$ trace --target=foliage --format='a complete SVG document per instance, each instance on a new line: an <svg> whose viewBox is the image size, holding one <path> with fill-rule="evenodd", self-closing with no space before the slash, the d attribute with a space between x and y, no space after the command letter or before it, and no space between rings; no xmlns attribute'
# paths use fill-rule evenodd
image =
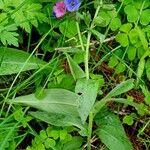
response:
<svg viewBox="0 0 150 150"><path fill-rule="evenodd" d="M66 150L72 149L73 150L81 150L81 148L80 147L83 141L84 140L80 137L72 137L72 136L69 130L71 129L67 128L64 128L64 129L53 127L49 127L45 130L41 130L39 135L36 136L32 142L32 146L29 146L25 149L27 150L31 150L36 149L43 150L48 149L53 150L57 149Z"/></svg>
<svg viewBox="0 0 150 150"><path fill-rule="evenodd" d="M88 0L84 1L72 0L59 1L55 0L0 0L0 95L0 149L5 150L23 149L30 150L37 149L42 150L81 150L86 149L91 150L93 146L96 149L103 149L104 146L111 150L118 149L126 150L135 149L145 149L150 149L149 132L150 123L149 119L150 101L150 91L149 87L150 75L150 50L149 46L150 38L150 21L149 17L150 9L150 0L118 0L114 1L108 0ZM132 135L128 133L132 131Z"/></svg>
<svg viewBox="0 0 150 150"><path fill-rule="evenodd" d="M18 0L12 0L14 1L8 0L1 0L0 3L1 16L2 16L0 21L1 31L0 29L1 37L1 42L5 45L11 45L18 46L18 38L17 28L20 27L24 30L29 33L31 32L31 25L38 27L38 21L41 22L46 22L48 21L45 14L41 12L42 5L39 3L35 3L31 0L26 1Z"/></svg>

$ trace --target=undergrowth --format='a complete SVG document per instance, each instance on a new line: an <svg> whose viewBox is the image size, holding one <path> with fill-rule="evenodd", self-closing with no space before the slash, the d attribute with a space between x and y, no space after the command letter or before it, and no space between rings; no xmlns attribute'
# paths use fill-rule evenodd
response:
<svg viewBox="0 0 150 150"><path fill-rule="evenodd" d="M62 150L137 150L150 149L150 48L150 0L86 0L82 1L76 0L66 0L62 1L52 0L0 0L0 108L0 150Z"/></svg>

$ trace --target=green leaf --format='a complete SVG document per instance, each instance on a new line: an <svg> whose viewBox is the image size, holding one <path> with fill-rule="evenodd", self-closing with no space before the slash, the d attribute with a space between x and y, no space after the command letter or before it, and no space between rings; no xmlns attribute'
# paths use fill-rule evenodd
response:
<svg viewBox="0 0 150 150"><path fill-rule="evenodd" d="M105 38L105 35L101 33L96 30L92 29L91 31L97 38L100 42L101 44L104 40Z"/></svg>
<svg viewBox="0 0 150 150"><path fill-rule="evenodd" d="M150 23L150 19L149 15L150 13L150 9L145 9L147 10L143 10L141 15L140 18L140 22L141 24L146 26L147 25Z"/></svg>
<svg viewBox="0 0 150 150"><path fill-rule="evenodd" d="M148 79L150 80L150 57L146 62L146 67L145 65L146 69L146 74Z"/></svg>
<svg viewBox="0 0 150 150"><path fill-rule="evenodd" d="M26 32L30 33L31 31L31 25L36 26L34 27L38 27L38 21L41 22L48 22L48 20L45 14L41 12L42 5L41 4L33 3L34 2L30 3L29 1L25 3L24 4L20 9L18 9L19 5L21 5L22 1L20 0L16 1L13 1L11 5L12 10L10 11L14 11L13 8L15 8L19 10L15 11L11 16L12 20L13 19L17 26L19 26L25 30Z"/></svg>
<svg viewBox="0 0 150 150"><path fill-rule="evenodd" d="M148 0L144 1L138 0L133 0L133 4L134 4L136 8L140 10L142 6L142 8L143 10L148 7L150 6L150 1Z"/></svg>
<svg viewBox="0 0 150 150"><path fill-rule="evenodd" d="M126 68L125 63L124 65L121 61L116 67L115 69L115 73L118 74L124 72Z"/></svg>
<svg viewBox="0 0 150 150"><path fill-rule="evenodd" d="M143 103L142 103L138 104L138 106L137 113L141 116L143 116L149 113L148 106Z"/></svg>
<svg viewBox="0 0 150 150"><path fill-rule="evenodd" d="M104 79L102 75L98 74L92 74L91 72L90 77L92 80L97 80L98 84L99 82L99 87L102 87L104 84Z"/></svg>
<svg viewBox="0 0 150 150"><path fill-rule="evenodd" d="M45 140L47 137L46 131L45 130L41 130L40 133L40 138L42 138L42 140Z"/></svg>
<svg viewBox="0 0 150 150"><path fill-rule="evenodd" d="M148 50L148 46L149 48L148 44L149 45L147 40L145 36L145 33L140 29L141 28L137 26L136 28L138 32L140 40L141 40L143 47L145 50Z"/></svg>
<svg viewBox="0 0 150 150"><path fill-rule="evenodd" d="M73 37L74 36L78 33L77 31L76 22L72 20L66 20L66 21L61 23L59 27L60 32L65 36L69 38Z"/></svg>
<svg viewBox="0 0 150 150"><path fill-rule="evenodd" d="M106 109L101 109L101 111L96 115L95 120L97 127L96 133L104 144L109 148L107 149L114 150L133 150L133 148L126 134L118 117Z"/></svg>
<svg viewBox="0 0 150 150"><path fill-rule="evenodd" d="M100 11L98 15L94 20L94 22L98 25L102 27L105 27L110 23L111 17L106 11Z"/></svg>
<svg viewBox="0 0 150 150"><path fill-rule="evenodd" d="M139 59L141 59L145 53L146 51L143 47L142 45L141 47L137 48L137 55Z"/></svg>
<svg viewBox="0 0 150 150"><path fill-rule="evenodd" d="M120 33L116 35L116 41L120 43L122 47L125 47L129 45L129 42L127 34L123 33Z"/></svg>
<svg viewBox="0 0 150 150"><path fill-rule="evenodd" d="M88 80L84 79L79 79L81 80L78 80L75 88L75 92L79 94L80 94L80 104L78 109L79 113L80 116L83 123L85 123L86 120L93 106L96 99L96 98L98 91L99 86L99 82L98 81L100 80L91 80L93 79Z"/></svg>
<svg viewBox="0 0 150 150"><path fill-rule="evenodd" d="M122 25L121 26L119 30L125 33L129 33L129 32L132 28L132 24L131 23L127 23Z"/></svg>
<svg viewBox="0 0 150 150"><path fill-rule="evenodd" d="M105 19L101 16L97 16L94 20L95 25L102 27L108 26L106 24L106 23ZM108 15L108 17L109 17L109 16Z"/></svg>
<svg viewBox="0 0 150 150"><path fill-rule="evenodd" d="M74 61L78 64L83 63L81 62L85 62L84 61L85 52L81 51L76 53L75 54L73 58Z"/></svg>
<svg viewBox="0 0 150 150"><path fill-rule="evenodd" d="M36 95L32 94L24 96L16 97L16 98L12 100L8 100L8 103L15 104L21 104L33 107L50 113L67 114L73 115L74 116L78 116L78 114L77 110L79 105L78 102L79 96L76 94L70 91L63 89L46 89L45 91L45 95L46 95L42 100L38 100L35 96Z"/></svg>
<svg viewBox="0 0 150 150"><path fill-rule="evenodd" d="M53 148L56 144L55 140L51 139L52 138L47 138L44 143L45 147L48 148Z"/></svg>
<svg viewBox="0 0 150 150"><path fill-rule="evenodd" d="M60 130L60 140L65 140L65 139L67 136L67 130L63 129L64 130Z"/></svg>
<svg viewBox="0 0 150 150"><path fill-rule="evenodd" d="M82 123L80 118L79 117L75 117L74 115L74 117L69 114L68 115L52 113L45 112L39 111L35 111L37 112L29 112L31 116L35 117L35 118L45 122L52 125L60 127L71 126L72 126L72 125L77 127L81 129L84 129L84 127Z"/></svg>
<svg viewBox="0 0 150 150"><path fill-rule="evenodd" d="M141 58L138 65L137 72L137 78L136 85L137 85L142 76L142 75L144 71L145 63L145 59L143 59Z"/></svg>
<svg viewBox="0 0 150 150"><path fill-rule="evenodd" d="M8 48L0 47L0 53L1 51L0 58L0 75L7 75L17 73L21 70L24 71L30 70L37 69L41 67L46 64L45 62L37 58L33 57L31 57L29 61L26 63L25 63L28 58L29 58L30 54L23 51L11 48Z"/></svg>
<svg viewBox="0 0 150 150"><path fill-rule="evenodd" d="M133 85L134 80L132 79L128 79L130 80L127 80L119 84L112 90L106 95L105 99L108 98L114 97L126 92L130 90L134 87L134 83Z"/></svg>
<svg viewBox="0 0 150 150"><path fill-rule="evenodd" d="M114 31L118 29L121 25L121 21L120 18L116 18L118 17L114 18L111 22L110 27L112 31Z"/></svg>
<svg viewBox="0 0 150 150"><path fill-rule="evenodd" d="M85 77L85 73L84 72L80 67L70 56L71 55L66 54L67 60L69 64L69 65L72 75L74 78L76 80L80 78L81 78Z"/></svg>
<svg viewBox="0 0 150 150"><path fill-rule="evenodd" d="M127 50L128 59L131 61L133 61L135 59L136 55L136 47L132 46L129 46Z"/></svg>
<svg viewBox="0 0 150 150"><path fill-rule="evenodd" d="M63 149L64 150L79 150L80 146L82 145L83 139L81 137L77 137L75 135L72 139L72 141L70 141L64 144Z"/></svg>
<svg viewBox="0 0 150 150"><path fill-rule="evenodd" d="M137 10L133 4L125 6L124 10L127 15L127 18L129 22L136 22L138 18L139 15Z"/></svg>
<svg viewBox="0 0 150 150"><path fill-rule="evenodd" d="M110 59L108 65L109 67L113 68L118 64L118 60L117 57L114 56L110 57Z"/></svg>
<svg viewBox="0 0 150 150"><path fill-rule="evenodd" d="M141 85L142 91L144 94L145 98L144 99L146 104L150 105L150 93L148 89L146 88L148 87L142 86Z"/></svg>
<svg viewBox="0 0 150 150"><path fill-rule="evenodd" d="M136 28L132 29L129 33L129 38L131 43L134 44L139 42L140 41L137 29Z"/></svg>
<svg viewBox="0 0 150 150"><path fill-rule="evenodd" d="M0 24L0 39L4 46L5 44L5 47L8 43L8 45L12 45L18 47L18 38L19 34L15 31L17 30L16 26L9 25L1 26Z"/></svg>
<svg viewBox="0 0 150 150"><path fill-rule="evenodd" d="M125 117L124 115L123 122L124 123L131 126L134 122L133 116L131 115L126 115Z"/></svg>
<svg viewBox="0 0 150 150"><path fill-rule="evenodd" d="M121 2L124 2L122 3L126 5L129 4L133 2L133 0L121 0Z"/></svg>
<svg viewBox="0 0 150 150"><path fill-rule="evenodd" d="M51 137L56 140L59 138L60 134L59 135L60 130L56 128L57 129L51 128L53 127L48 127L46 130L48 137Z"/></svg>

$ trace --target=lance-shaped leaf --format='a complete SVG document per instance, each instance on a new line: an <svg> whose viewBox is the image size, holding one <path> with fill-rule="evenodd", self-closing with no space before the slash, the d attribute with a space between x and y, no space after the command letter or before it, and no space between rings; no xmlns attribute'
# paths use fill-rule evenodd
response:
<svg viewBox="0 0 150 150"><path fill-rule="evenodd" d="M118 117L118 116L115 115L106 108L103 108L95 117L95 121L97 125L97 128L96 133L104 144L108 147L109 150L133 150L131 143L126 135L126 134Z"/></svg>
<svg viewBox="0 0 150 150"><path fill-rule="evenodd" d="M8 48L0 47L0 75L8 75L12 74L17 73L22 69L22 71L32 70L33 69L37 69L42 66L46 64L47 63L37 58L33 57L31 57L27 62L25 61L29 58L30 54L21 50L16 49L12 48Z"/></svg>
<svg viewBox="0 0 150 150"><path fill-rule="evenodd" d="M78 105L79 107L78 100L79 96L76 94L70 91L63 89L46 89L45 92L45 97L41 100L40 100L35 97L35 94L32 94L24 96L16 97L16 98L12 100L8 100L9 103L16 104L21 104L33 107L38 109L41 110L51 113L66 114L77 116L79 116L78 113Z"/></svg>
<svg viewBox="0 0 150 150"><path fill-rule="evenodd" d="M77 127L82 130L86 130L83 124L82 123L80 118L75 116L74 117L69 114L68 115L64 114L49 113L47 112L41 111L37 111L35 112L29 112L31 116L35 117L35 118L45 122L52 125L60 127L67 126L72 126L72 125Z"/></svg>
<svg viewBox="0 0 150 150"><path fill-rule="evenodd" d="M105 99L117 96L130 90L134 87L134 82L133 84L134 80L132 79L128 79L130 80L127 80L123 82L118 85L112 90L108 93L104 99Z"/></svg>
<svg viewBox="0 0 150 150"><path fill-rule="evenodd" d="M81 78L85 77L85 73L84 72L80 67L71 57L69 57L71 56L66 53L67 60L69 64L69 65L72 75L74 78L76 80L80 78Z"/></svg>

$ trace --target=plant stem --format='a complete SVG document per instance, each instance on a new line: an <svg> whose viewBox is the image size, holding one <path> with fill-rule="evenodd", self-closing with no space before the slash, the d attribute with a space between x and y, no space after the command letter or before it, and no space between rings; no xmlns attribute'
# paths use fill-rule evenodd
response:
<svg viewBox="0 0 150 150"><path fill-rule="evenodd" d="M94 27L94 21L97 16L101 6L98 6L95 13L93 20L91 24L90 29L88 32L87 39L87 43L85 57L85 68L86 78L88 81L89 77L89 66L88 62L89 54L90 41L92 33L91 35L91 31ZM89 119L88 130L87 145L87 149L90 150L91 150L91 140L92 132L93 118L93 112L91 111L89 115Z"/></svg>
<svg viewBox="0 0 150 150"><path fill-rule="evenodd" d="M89 119L88 132L87 145L87 149L90 150L91 150L91 139L92 133L93 119L93 112L91 111L89 115Z"/></svg>
<svg viewBox="0 0 150 150"><path fill-rule="evenodd" d="M89 56L89 49L91 36L91 32L88 32L87 43L85 57L85 71L87 81L89 78L89 66L88 62Z"/></svg>
<svg viewBox="0 0 150 150"><path fill-rule="evenodd" d="M82 51L86 51L85 50L82 38L79 26L79 24L80 23L76 22L77 31L78 31L79 40L81 45Z"/></svg>

